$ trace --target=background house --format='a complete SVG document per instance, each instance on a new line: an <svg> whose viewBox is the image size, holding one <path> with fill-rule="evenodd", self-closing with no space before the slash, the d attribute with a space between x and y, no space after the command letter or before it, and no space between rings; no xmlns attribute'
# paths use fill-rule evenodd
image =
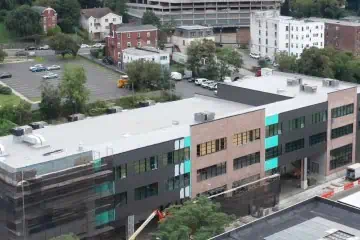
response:
<svg viewBox="0 0 360 240"><path fill-rule="evenodd" d="M41 18L41 19L40 23L45 33L50 29L56 27L57 23L57 15L56 11L52 8L49 7L35 6L31 9L40 14Z"/></svg>
<svg viewBox="0 0 360 240"><path fill-rule="evenodd" d="M169 69L170 63L170 54L165 51L160 50L153 47L141 47L137 48L128 48L123 51L122 56L122 60L121 67L122 69L126 69L126 65L134 61L139 60L151 61L159 64L164 68Z"/></svg>
<svg viewBox="0 0 360 240"><path fill-rule="evenodd" d="M104 39L104 37L108 35L110 29L109 25L111 24L118 25L122 24L122 16L115 14L108 8L94 8L90 9L82 9L81 11L80 24L82 28L87 30L91 39L96 41L100 41Z"/></svg>

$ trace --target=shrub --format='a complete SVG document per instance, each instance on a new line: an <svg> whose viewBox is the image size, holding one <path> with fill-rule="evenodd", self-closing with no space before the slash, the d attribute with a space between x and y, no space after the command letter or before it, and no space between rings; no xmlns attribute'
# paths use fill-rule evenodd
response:
<svg viewBox="0 0 360 240"><path fill-rule="evenodd" d="M87 112L89 116L98 116L106 113L106 110L109 105L106 101L99 101L99 100L92 103L89 103L86 108L87 108Z"/></svg>
<svg viewBox="0 0 360 240"><path fill-rule="evenodd" d="M1 86L0 84L0 94L9 95L13 94L12 93L12 89L6 86Z"/></svg>
<svg viewBox="0 0 360 240"><path fill-rule="evenodd" d="M0 119L0 136L5 136L10 134L10 130L18 125L16 125L16 124L8 120L4 119Z"/></svg>
<svg viewBox="0 0 360 240"><path fill-rule="evenodd" d="M53 36L57 34L57 33L61 33L62 32L60 27L57 25L53 28L50 28L47 32L47 36Z"/></svg>
<svg viewBox="0 0 360 240"><path fill-rule="evenodd" d="M1 10L0 11L0 22L4 22L6 18L8 12L6 12L8 11L3 9Z"/></svg>
<svg viewBox="0 0 360 240"><path fill-rule="evenodd" d="M102 115L106 113L107 108L92 108L94 109L90 109L88 113L90 117L91 116L97 116Z"/></svg>

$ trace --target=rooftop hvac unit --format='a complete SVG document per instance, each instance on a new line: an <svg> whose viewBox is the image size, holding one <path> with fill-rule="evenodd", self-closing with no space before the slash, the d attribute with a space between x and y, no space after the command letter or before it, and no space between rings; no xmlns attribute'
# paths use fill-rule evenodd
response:
<svg viewBox="0 0 360 240"><path fill-rule="evenodd" d="M77 113L78 114L73 114L68 116L67 120L70 122L72 122L82 120L86 118L87 117L83 114Z"/></svg>
<svg viewBox="0 0 360 240"><path fill-rule="evenodd" d="M23 126L19 127L16 127L10 130L10 133L14 136L19 137L27 134L31 134L33 129L31 128L33 127L27 126Z"/></svg>
<svg viewBox="0 0 360 240"><path fill-rule="evenodd" d="M287 85L292 86L293 86L297 85L302 84L302 78L298 77L297 78L293 78L287 79Z"/></svg>
<svg viewBox="0 0 360 240"><path fill-rule="evenodd" d="M313 86L306 84L301 84L300 87L300 91L306 92L309 93L315 93L317 90L317 86Z"/></svg>
<svg viewBox="0 0 360 240"><path fill-rule="evenodd" d="M332 79L326 78L327 79L323 79L322 82L323 86L331 87L335 87L339 86L340 83L339 80Z"/></svg>
<svg viewBox="0 0 360 240"><path fill-rule="evenodd" d="M194 120L197 122L202 122L211 121L215 119L215 113L213 112L203 111L205 112L199 112L194 114Z"/></svg>
<svg viewBox="0 0 360 240"><path fill-rule="evenodd" d="M45 121L40 121L38 122L34 122L29 124L29 126L31 126L33 130L34 130L38 129L43 128L48 125Z"/></svg>
<svg viewBox="0 0 360 240"><path fill-rule="evenodd" d="M115 113L122 112L123 108L119 106L115 106L107 108L106 113L109 114L113 114Z"/></svg>
<svg viewBox="0 0 360 240"><path fill-rule="evenodd" d="M44 137L38 134L28 134L23 136L23 141L32 145L40 146L44 146L46 142Z"/></svg>

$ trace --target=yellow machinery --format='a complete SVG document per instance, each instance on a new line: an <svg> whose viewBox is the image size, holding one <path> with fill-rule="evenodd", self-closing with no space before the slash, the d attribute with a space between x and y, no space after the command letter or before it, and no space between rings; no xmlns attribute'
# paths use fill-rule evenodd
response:
<svg viewBox="0 0 360 240"><path fill-rule="evenodd" d="M128 76L126 75L122 75L121 77L117 82L117 87L120 88L124 88L128 83Z"/></svg>

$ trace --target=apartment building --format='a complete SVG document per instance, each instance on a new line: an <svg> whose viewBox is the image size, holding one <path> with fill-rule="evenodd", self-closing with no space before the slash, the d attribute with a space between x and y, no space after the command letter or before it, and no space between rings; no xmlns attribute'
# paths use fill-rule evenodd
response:
<svg viewBox="0 0 360 240"><path fill-rule="evenodd" d="M128 48L124 50L123 49L122 60L121 65L119 65L121 69L125 70L127 64L132 62L134 61L141 60L154 62L160 64L163 69L169 69L170 67L170 55L168 52L157 49L153 47L141 47L137 48Z"/></svg>
<svg viewBox="0 0 360 240"><path fill-rule="evenodd" d="M352 52L355 56L360 54L360 22L355 22L343 20L339 20L320 18L310 18L311 20L319 22L323 22L325 25L325 47L332 47L338 50Z"/></svg>
<svg viewBox="0 0 360 240"><path fill-rule="evenodd" d="M111 25L110 23L110 28L111 30L109 35L105 39L107 55L113 58L116 63L121 63L122 57L122 53L124 49L136 47L157 47L158 35L158 31L157 27L150 25L132 25L130 24L121 26Z"/></svg>
<svg viewBox="0 0 360 240"><path fill-rule="evenodd" d="M250 13L253 11L272 9L279 9L282 1L278 0L260 1L239 1L231 0L221 1L189 0L176 2L167 0L163 1L153 0L131 0L127 2L128 9L128 13L134 17L141 19L145 11L149 10L154 12L159 18L162 23L173 21L178 25L209 25L213 27L250 27Z"/></svg>
<svg viewBox="0 0 360 240"><path fill-rule="evenodd" d="M268 57L273 60L274 60L276 53L285 52L296 57L300 57L304 49L311 47L324 48L324 35L325 27L323 22L311 20L300 20L285 16L280 16L280 12L271 10L269 11L260 11L251 13L251 18L250 31L251 37L250 48L252 53L256 53L263 57Z"/></svg>
<svg viewBox="0 0 360 240"><path fill-rule="evenodd" d="M47 7L38 6L34 6L30 8L39 14L41 18L40 23L42 28L45 33L50 29L56 27L57 23L57 13L53 8Z"/></svg>

